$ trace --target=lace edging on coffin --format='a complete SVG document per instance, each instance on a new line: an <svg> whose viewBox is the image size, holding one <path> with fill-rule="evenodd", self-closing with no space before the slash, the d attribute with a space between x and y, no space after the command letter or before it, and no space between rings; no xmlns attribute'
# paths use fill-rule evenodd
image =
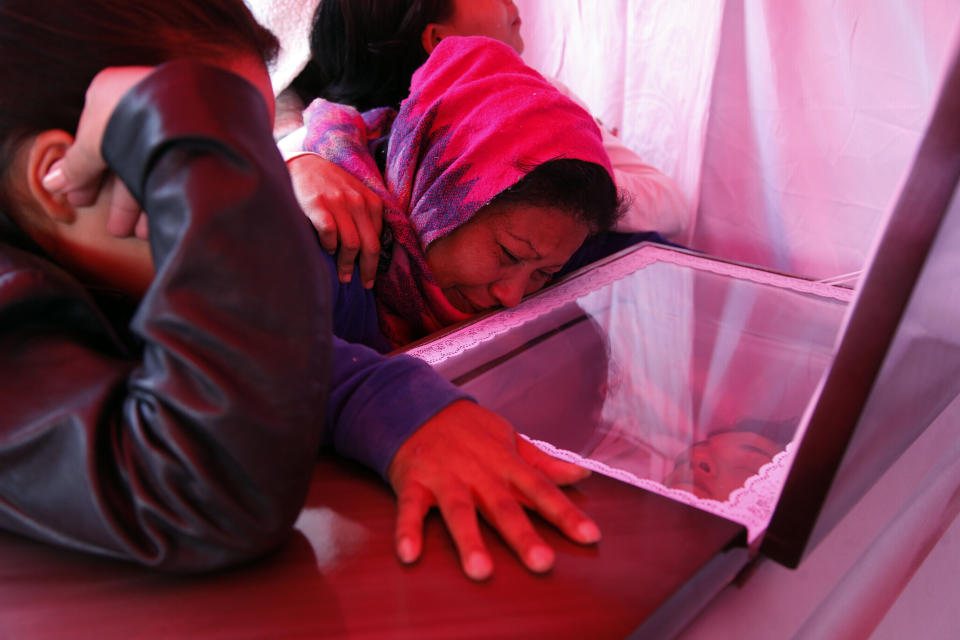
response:
<svg viewBox="0 0 960 640"><path fill-rule="evenodd" d="M726 501L700 498L685 490L669 488L658 482L637 476L627 471L579 455L573 452L555 447L549 443L524 437L545 452L555 457L696 508L729 519L742 525L747 529L748 544L752 545L768 526L793 459L794 448L792 441L768 463L764 465L738 489L731 493Z"/></svg>

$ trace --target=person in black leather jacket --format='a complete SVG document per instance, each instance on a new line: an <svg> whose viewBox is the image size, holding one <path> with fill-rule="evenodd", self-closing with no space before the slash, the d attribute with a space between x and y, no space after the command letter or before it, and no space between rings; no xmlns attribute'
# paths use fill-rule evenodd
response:
<svg viewBox="0 0 960 640"><path fill-rule="evenodd" d="M303 503L318 448L325 443L381 472L398 494L397 554L407 563L420 556L422 517L431 506L440 506L470 578L485 579L493 569L477 528L477 503L531 571L548 570L554 557L524 516L517 494L578 542L594 543L600 532L555 486L582 478L583 471L546 456L520 438L504 420L470 401L421 362L410 357L387 357L331 337L328 280L315 236L296 203L288 175L271 138L272 93L263 59L276 48L272 36L256 24L240 0L158 0L70 3L0 0L0 304L0 528L68 547L175 571L201 571L234 564L271 550L287 536ZM150 245L117 226L131 206L146 213Z"/></svg>

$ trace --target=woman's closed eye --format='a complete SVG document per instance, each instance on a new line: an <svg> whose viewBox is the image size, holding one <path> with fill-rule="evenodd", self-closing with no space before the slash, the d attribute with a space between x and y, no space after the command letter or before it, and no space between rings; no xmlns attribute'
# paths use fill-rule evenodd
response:
<svg viewBox="0 0 960 640"><path fill-rule="evenodd" d="M522 260L503 245L500 243L500 261L502 265L506 266L510 265L517 264Z"/></svg>

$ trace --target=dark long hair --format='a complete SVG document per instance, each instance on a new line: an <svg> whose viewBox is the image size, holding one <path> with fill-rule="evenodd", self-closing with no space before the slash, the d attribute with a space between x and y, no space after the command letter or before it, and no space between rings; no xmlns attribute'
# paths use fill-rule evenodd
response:
<svg viewBox="0 0 960 640"><path fill-rule="evenodd" d="M29 137L48 129L61 129L72 133L76 130L88 85L97 73L108 66L144 65L153 66L174 58L194 57L204 59L245 51L262 56L268 62L275 57L279 47L276 38L255 20L242 0L0 0L0 211L12 212L7 174L17 148Z"/></svg>
<svg viewBox="0 0 960 640"><path fill-rule="evenodd" d="M588 226L591 235L610 231L621 216L626 205L608 171L598 164L575 159L558 158L544 162L531 170L519 181L493 198L488 206L508 208L512 205L539 206L557 208Z"/></svg>
<svg viewBox="0 0 960 640"><path fill-rule="evenodd" d="M354 106L361 111L384 106L398 108L401 101L407 96L413 72L427 60L427 54L421 43L421 35L428 24L447 20L453 14L452 0L321 0L314 14L310 38L311 60L291 85L306 104L318 97Z"/></svg>

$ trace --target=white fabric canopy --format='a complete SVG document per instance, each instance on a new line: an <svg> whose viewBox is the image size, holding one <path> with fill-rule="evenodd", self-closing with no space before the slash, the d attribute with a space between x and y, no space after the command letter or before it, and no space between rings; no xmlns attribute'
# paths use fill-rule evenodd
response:
<svg viewBox="0 0 960 640"><path fill-rule="evenodd" d="M723 0L606 0L602 2L575 0L516 0L523 23L521 31L525 41L524 59L532 66L569 86L607 127L616 131L621 140L646 162L674 178L689 203L696 209L710 96L719 41ZM689 242L689 236L678 241Z"/></svg>
<svg viewBox="0 0 960 640"><path fill-rule="evenodd" d="M566 83L642 157L676 179L691 203L700 204L691 246L712 254L817 278L833 277L860 269L885 211L916 148L960 24L960 8L955 0L858 0L786 2L755 0L519 0L528 62Z"/></svg>

